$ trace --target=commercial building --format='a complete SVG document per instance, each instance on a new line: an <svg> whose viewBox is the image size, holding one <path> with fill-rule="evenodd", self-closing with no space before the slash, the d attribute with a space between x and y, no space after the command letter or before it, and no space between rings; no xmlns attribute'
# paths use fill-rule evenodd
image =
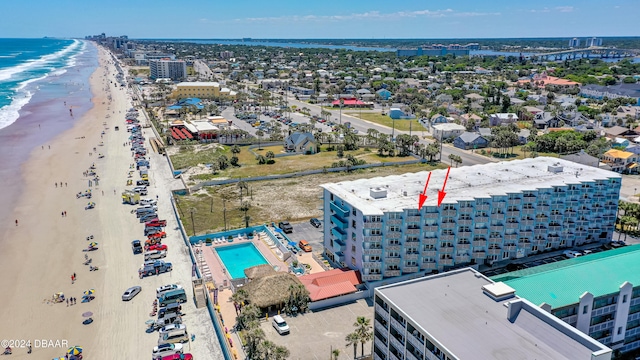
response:
<svg viewBox="0 0 640 360"><path fill-rule="evenodd" d="M640 84L628 84L622 83L622 84L607 86L591 84L585 85L580 88L580 96L601 100L606 97L610 99L623 98L633 99L634 102L630 103L630 105L640 105Z"/></svg>
<svg viewBox="0 0 640 360"><path fill-rule="evenodd" d="M423 192L429 172L422 172L323 184L324 228L324 253L335 265L361 271L363 281L374 282L401 276L416 277L435 271L445 271L457 267L484 263L489 264L528 256L542 251L579 245L590 242L608 242L612 239L622 177L616 173L555 158L539 158L485 164L450 169L442 205L438 206L438 190L443 188L447 170L435 170L431 173L427 199L422 208L418 208L419 195Z"/></svg>
<svg viewBox="0 0 640 360"><path fill-rule="evenodd" d="M602 38L593 37L585 40L585 45L588 47L602 46Z"/></svg>
<svg viewBox="0 0 640 360"><path fill-rule="evenodd" d="M578 48L580 45L580 39L576 38L572 38L574 39L569 40L569 47L572 48Z"/></svg>
<svg viewBox="0 0 640 360"><path fill-rule="evenodd" d="M467 268L377 288L374 293L374 360L427 360L507 359L532 360L536 359L609 360L612 354L611 349L598 342L526 300L514 295L514 290L502 283L495 283L472 269Z"/></svg>
<svg viewBox="0 0 640 360"><path fill-rule="evenodd" d="M220 84L216 82L182 82L177 84L175 89L172 93L172 97L179 98L184 98L195 97L209 99L213 98L226 97L235 98L236 94L236 91L231 91L225 88L221 88Z"/></svg>
<svg viewBox="0 0 640 360"><path fill-rule="evenodd" d="M502 282L514 289L518 296L526 299L603 344L615 350L626 352L640 348L640 245L635 245L598 253L509 273L491 278L497 282Z"/></svg>
<svg viewBox="0 0 640 360"><path fill-rule="evenodd" d="M180 60L156 59L154 60L149 60L150 74L150 78L154 80L161 78L168 78L174 81L186 79L187 71L186 63Z"/></svg>

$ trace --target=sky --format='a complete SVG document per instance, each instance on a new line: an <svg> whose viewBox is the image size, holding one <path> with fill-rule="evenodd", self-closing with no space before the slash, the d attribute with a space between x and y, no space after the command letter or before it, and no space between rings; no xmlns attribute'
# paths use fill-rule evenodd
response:
<svg viewBox="0 0 640 360"><path fill-rule="evenodd" d="M170 0L3 0L3 19L0 23L0 37L82 37L103 32L110 36L127 35L131 38L176 38L231 39L249 37L258 39L349 38L370 39L377 38L499 38L544 37L629 36L640 36L636 21L638 0L449 0L445 1L425 0L321 0Z"/></svg>

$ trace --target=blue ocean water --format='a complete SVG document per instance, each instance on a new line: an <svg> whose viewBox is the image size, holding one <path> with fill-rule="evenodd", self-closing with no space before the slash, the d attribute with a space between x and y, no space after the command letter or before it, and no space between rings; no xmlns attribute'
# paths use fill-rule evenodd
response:
<svg viewBox="0 0 640 360"><path fill-rule="evenodd" d="M0 129L11 125L18 117L18 112L31 98L37 90L37 83L50 76L63 74L67 69L75 64L75 58L84 48L82 41L67 39L52 39L48 38L36 39L0 39Z"/></svg>

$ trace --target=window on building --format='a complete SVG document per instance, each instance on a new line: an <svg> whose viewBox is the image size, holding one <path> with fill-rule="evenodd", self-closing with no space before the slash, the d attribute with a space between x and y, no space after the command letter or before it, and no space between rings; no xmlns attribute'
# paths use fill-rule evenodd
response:
<svg viewBox="0 0 640 360"><path fill-rule="evenodd" d="M618 327L617 331L617 335L621 335L622 333L622 327Z"/></svg>
<svg viewBox="0 0 640 360"><path fill-rule="evenodd" d="M352 228L356 228L356 221L354 220L352 220Z"/></svg>
<svg viewBox="0 0 640 360"><path fill-rule="evenodd" d="M502 258L504 259L508 259L509 257L509 252L503 252Z"/></svg>
<svg viewBox="0 0 640 360"><path fill-rule="evenodd" d="M356 261L355 257L351 257L351 263L354 267L356 265Z"/></svg>
<svg viewBox="0 0 640 360"><path fill-rule="evenodd" d="M381 230L379 229L372 229L370 232L371 235L381 235Z"/></svg>
<svg viewBox="0 0 640 360"><path fill-rule="evenodd" d="M400 227L398 226L397 226L393 225L395 226L390 226L389 229L389 231L393 232L397 232L400 231Z"/></svg>
<svg viewBox="0 0 640 360"><path fill-rule="evenodd" d="M534 246L536 245L532 246L532 252L537 252L538 250L538 246Z"/></svg>
<svg viewBox="0 0 640 360"><path fill-rule="evenodd" d="M356 251L356 247L357 246L353 245L352 244L351 251L355 253Z"/></svg>
<svg viewBox="0 0 640 360"><path fill-rule="evenodd" d="M587 314L588 312L588 306L586 305L583 306L583 310L582 312L583 314Z"/></svg>
<svg viewBox="0 0 640 360"><path fill-rule="evenodd" d="M623 294L623 299L622 303L626 303L627 301L627 297L629 296L625 294L624 296Z"/></svg>
<svg viewBox="0 0 640 360"><path fill-rule="evenodd" d="M374 261L372 262L379 261L380 261L380 256L370 256L369 259L369 261Z"/></svg>

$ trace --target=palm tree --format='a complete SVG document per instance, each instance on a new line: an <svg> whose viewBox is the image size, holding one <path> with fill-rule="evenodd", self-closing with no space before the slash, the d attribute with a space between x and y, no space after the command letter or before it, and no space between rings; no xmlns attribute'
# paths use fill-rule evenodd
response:
<svg viewBox="0 0 640 360"><path fill-rule="evenodd" d="M232 154L236 155L240 153L241 152L241 148L237 145L233 145L235 146L232 146L231 150Z"/></svg>
<svg viewBox="0 0 640 360"><path fill-rule="evenodd" d="M258 155L256 158L256 159L258 162L258 164L263 165L261 164L266 164L267 160L265 156L263 155Z"/></svg>
<svg viewBox="0 0 640 360"><path fill-rule="evenodd" d="M361 344L361 355L364 356L364 345L372 339L373 335L371 323L371 320L363 316L359 316L353 326L356 327L355 333L358 335L359 340Z"/></svg>
<svg viewBox="0 0 640 360"><path fill-rule="evenodd" d="M223 170L227 168L229 164L229 160L228 159L225 155L222 155L218 157L217 161L219 166L221 170Z"/></svg>
<svg viewBox="0 0 640 360"><path fill-rule="evenodd" d="M240 210L244 212L245 226L247 229L249 226L249 221L250 217L247 214L247 213L250 208L250 204L247 202L243 202L241 205Z"/></svg>
<svg viewBox="0 0 640 360"><path fill-rule="evenodd" d="M334 349L332 352L332 354L334 358L334 360L338 360L338 358L340 354L340 350L338 349Z"/></svg>
<svg viewBox="0 0 640 360"><path fill-rule="evenodd" d="M275 352L276 348L276 344L269 340L263 340L258 346L258 350L261 356L265 359L272 359L273 357L273 353Z"/></svg>
<svg viewBox="0 0 640 360"><path fill-rule="evenodd" d="M354 332L349 334L345 337L345 341L347 342L346 346L349 347L349 346L353 346L354 356L354 360L357 356L357 346L360 340L360 339L357 333Z"/></svg>
<svg viewBox="0 0 640 360"><path fill-rule="evenodd" d="M286 347L282 346L276 346L276 347L273 353L272 352L273 358L275 360L285 360L290 356L290 352Z"/></svg>
<svg viewBox="0 0 640 360"><path fill-rule="evenodd" d="M262 130L258 130L257 132L256 130L256 135L258 138L258 150L261 150L261 143L260 145L261 140L264 135L264 132Z"/></svg>
<svg viewBox="0 0 640 360"><path fill-rule="evenodd" d="M266 158L272 160L275 158L275 153L274 155L273 151L267 151L265 155Z"/></svg>
<svg viewBox="0 0 640 360"><path fill-rule="evenodd" d="M454 154L450 154L448 157L450 160L450 166L453 166L453 163L455 156Z"/></svg>
<svg viewBox="0 0 640 360"><path fill-rule="evenodd" d="M246 349L247 358L253 359L255 358L259 358L260 352L259 346L265 338L264 331L260 327L256 326L257 327L251 328L245 332L244 337L245 337L246 345L245 349Z"/></svg>

